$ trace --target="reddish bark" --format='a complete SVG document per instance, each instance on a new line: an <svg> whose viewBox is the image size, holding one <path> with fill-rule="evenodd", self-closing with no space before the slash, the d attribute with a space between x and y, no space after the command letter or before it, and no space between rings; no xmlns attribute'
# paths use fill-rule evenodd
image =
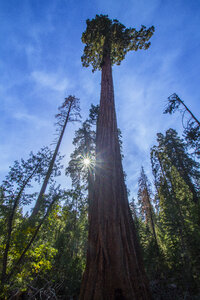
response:
<svg viewBox="0 0 200 300"><path fill-rule="evenodd" d="M102 67L101 91L100 108L97 129L96 158L97 158L95 175L94 190L90 208L89 227L88 248L86 269L83 278L80 295L80 300L109 300L120 299L133 300L146 299L150 300L151 298L136 235L135 229L128 203L126 187L125 186L118 138L116 116L114 102L114 96L111 65L109 56L107 56Z"/></svg>

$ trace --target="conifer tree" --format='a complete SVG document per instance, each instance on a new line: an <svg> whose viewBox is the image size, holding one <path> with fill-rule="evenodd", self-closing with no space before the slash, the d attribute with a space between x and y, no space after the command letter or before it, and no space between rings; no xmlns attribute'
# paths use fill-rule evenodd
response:
<svg viewBox="0 0 200 300"><path fill-rule="evenodd" d="M114 101L114 93L112 75L112 65L121 63L128 51L148 48L151 43L148 42L154 31L153 27L147 29L143 25L139 31L133 28L127 28L116 20L110 20L106 15L97 15L94 19L86 21L87 25L86 31L82 34L82 42L86 44L82 58L83 66L87 67L92 64L93 70L101 69L101 91L99 115L97 124L96 147L96 157L94 191L91 204L91 215L89 221L89 227L88 248L86 268L83 278L80 295L80 300L100 300L123 299L129 300L144 299L151 299L138 243L135 229L130 209L128 204L127 193L124 181L124 176L122 167L120 150Z"/></svg>
<svg viewBox="0 0 200 300"><path fill-rule="evenodd" d="M193 197L191 189L182 173L182 165L179 161L175 160L176 156L170 155L170 150L174 154L174 148L169 146L169 131L167 131L166 136L158 133L158 146L154 146L151 151L152 170L154 175L156 188L159 200L159 223L160 235L162 242L161 244L170 272L174 275L170 275L177 277L183 286L190 288L194 285L196 274L198 273L199 263L199 246L196 245L199 243L198 216L197 204L192 201ZM186 158L186 152L184 152L184 158ZM183 164L188 160L184 159ZM173 144L173 136L171 142ZM176 137L177 140L181 141Z"/></svg>
<svg viewBox="0 0 200 300"><path fill-rule="evenodd" d="M71 96L71 95L66 98L62 105L58 108L59 112L56 116L57 121L56 126L57 124L57 130L59 135L53 155L48 168L47 172L40 190L40 192L37 199L31 215L31 219L36 217L36 216L39 212L41 208L43 208L45 200L45 192L51 176L53 168L62 140L68 122L72 122L76 121L80 119L80 114L79 99L74 96Z"/></svg>
<svg viewBox="0 0 200 300"><path fill-rule="evenodd" d="M97 104L96 106L92 104L90 110L89 117L75 133L75 137L73 143L75 146L75 151L70 155L71 159L67 168L66 169L66 174L69 174L72 180L72 184L74 188L82 189L87 190L88 215L90 216L91 198L94 185L94 166L95 160L96 138L96 133L93 129L93 125L96 125L99 110L99 106Z"/></svg>
<svg viewBox="0 0 200 300"><path fill-rule="evenodd" d="M88 167L91 171L92 174L93 172L92 165L94 164L95 152L95 135L96 137L95 131L92 130L91 125L87 119L84 123L83 121L82 127L78 129L75 133L75 137L73 141L73 145L75 146L75 149L71 155L70 158L69 164L66 170L66 174L69 174L72 180L72 185L75 186L79 186L83 184L87 185L88 175Z"/></svg>
<svg viewBox="0 0 200 300"><path fill-rule="evenodd" d="M188 186L190 190L193 195L193 201L198 204L198 188L197 184L198 180L200 177L200 173L198 169L199 168L199 164L195 161L191 157L187 152L187 147L183 140L179 138L177 133L174 129L170 129L166 131L166 135L165 136L159 132L158 137L159 148L163 147L163 151L164 151L171 162L177 169L179 171L180 175Z"/></svg>
<svg viewBox="0 0 200 300"><path fill-rule="evenodd" d="M158 247L157 243L157 240L155 228L155 219L154 210L151 201L151 197L152 193L150 184L144 170L143 166L141 169L141 172L138 183L139 187L138 192L138 202L140 210L140 214L145 222L147 226L149 226L150 229L154 238L156 244Z"/></svg>
<svg viewBox="0 0 200 300"><path fill-rule="evenodd" d="M157 217L155 213L154 208L152 204L152 192L151 185L144 171L144 169L142 166L140 176L138 182L139 189L138 190L138 196L139 218L139 223L138 228L140 239L141 244L143 251L145 266L148 274L151 279L160 279L163 272L162 268L163 264L163 259L161 250L159 245L157 231Z"/></svg>

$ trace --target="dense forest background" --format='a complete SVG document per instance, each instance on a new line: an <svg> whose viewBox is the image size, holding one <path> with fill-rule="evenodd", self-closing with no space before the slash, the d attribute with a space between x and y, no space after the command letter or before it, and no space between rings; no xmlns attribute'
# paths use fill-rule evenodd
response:
<svg viewBox="0 0 200 300"><path fill-rule="evenodd" d="M87 248L89 174L93 176L95 156L95 128L99 107L92 105L88 117L76 132L73 140L74 150L71 154L68 166L62 165L62 158L57 154L48 180L49 184L48 188L40 197L40 193L35 192L35 182L43 188L54 154L48 147L39 150L37 154L30 153L28 160L15 161L1 185L0 204L0 229L2 234L0 239L1 283L1 297L7 295L12 299L25 295L30 299L76 299L79 293L82 274L85 267L86 252ZM199 167L200 143L200 133L199 122L188 108L182 100L174 94L168 98L168 106L164 113L172 113L179 109L181 115L185 112L191 116L182 138L178 136L177 131L171 128L165 132L157 134L157 143L151 148L150 157L154 179L152 185L145 173L145 168L141 166L141 173L138 179L138 197L130 199L131 212L135 222L144 260L145 268L149 279L152 292L155 299L198 299L200 284L199 280L200 264L200 235L199 230L200 222L199 183L200 178ZM59 108L59 112L56 116L58 123L58 142L66 121L71 122L78 121L80 117L79 102L77 98L69 96ZM65 189L56 184L56 178L64 166L66 174L71 177L72 183L71 188ZM33 209L23 215L23 207L33 203ZM123 149L121 134L119 129L119 138ZM35 212L38 201L41 203Z"/></svg>

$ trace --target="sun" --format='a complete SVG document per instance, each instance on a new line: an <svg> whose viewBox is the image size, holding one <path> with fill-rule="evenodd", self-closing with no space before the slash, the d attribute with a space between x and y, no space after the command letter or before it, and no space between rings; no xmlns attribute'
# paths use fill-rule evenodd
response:
<svg viewBox="0 0 200 300"><path fill-rule="evenodd" d="M83 164L87 167L90 165L91 161L89 158L84 158L83 160Z"/></svg>
<svg viewBox="0 0 200 300"><path fill-rule="evenodd" d="M85 155L80 155L80 159L79 164L81 169L83 170L87 170L92 171L94 169L95 163L93 158L89 153Z"/></svg>

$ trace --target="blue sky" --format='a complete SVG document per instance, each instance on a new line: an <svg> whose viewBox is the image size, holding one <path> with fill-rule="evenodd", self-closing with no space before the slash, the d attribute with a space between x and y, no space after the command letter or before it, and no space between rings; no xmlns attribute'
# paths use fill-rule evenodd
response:
<svg viewBox="0 0 200 300"><path fill-rule="evenodd" d="M175 92L180 96L195 114L199 118L200 110L199 100L200 88L199 77L200 57L199 53L200 39L200 0L194 0L102 0L78 0L0 0L0 129L0 181L3 179L13 161L22 157L26 158L31 150L35 152L45 145L50 145L54 137L54 116L57 112L57 108L69 93L80 98L83 120L87 117L91 102L95 104L99 103L100 91L100 72L91 73L91 68L83 68L80 59L84 46L81 41L81 36L86 26L85 19L92 18L97 14L108 14L111 19L115 18L128 27L139 29L141 24L148 26L155 25L155 33L151 40L152 44L149 50L129 53L121 65L113 67L113 74L118 125L123 135L124 163L124 169L127 174L127 185L133 195L137 194L137 181L142 163L149 177L151 175L149 154L150 148L156 143L156 133L165 131L170 127L174 128L181 134L182 129L181 118L178 113L172 116L162 114L168 96ZM73 149L72 142L74 130L78 129L79 125L70 124L66 130L61 150L67 162ZM69 188L69 180L62 178L62 184Z"/></svg>

